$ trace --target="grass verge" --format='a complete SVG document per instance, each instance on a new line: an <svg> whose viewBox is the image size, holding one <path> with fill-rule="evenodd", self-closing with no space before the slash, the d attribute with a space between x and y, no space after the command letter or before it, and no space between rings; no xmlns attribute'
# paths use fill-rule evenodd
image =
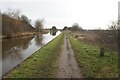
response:
<svg viewBox="0 0 120 80"><path fill-rule="evenodd" d="M85 43L81 42L77 39L70 35L69 34L69 38L73 49L74 50L76 59L80 67L81 71L83 75L83 77L88 78L118 78L118 54L119 53L115 52L106 51L104 57L99 57L99 47L91 45L89 45Z"/></svg>
<svg viewBox="0 0 120 80"><path fill-rule="evenodd" d="M57 58L58 58L61 51L61 46L63 43L63 38L64 34L62 32L60 35L48 44L47 45L43 47L35 53L30 57L20 64L18 65L20 66L18 66L6 75L5 78L50 78L54 77L53 73L55 72L57 68L56 65Z"/></svg>

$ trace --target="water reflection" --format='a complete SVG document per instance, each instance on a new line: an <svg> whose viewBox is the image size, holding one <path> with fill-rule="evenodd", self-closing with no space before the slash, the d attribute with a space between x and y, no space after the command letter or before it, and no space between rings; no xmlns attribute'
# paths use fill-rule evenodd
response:
<svg viewBox="0 0 120 80"><path fill-rule="evenodd" d="M24 58L21 54L23 50L27 49L31 43L31 41L30 43L31 39L35 38L32 36L26 36L28 37L16 38L2 40L2 46L3 44L2 49L3 51L2 56L2 60L3 64L2 62L3 66L2 64L3 69L2 73L3 72L4 75L5 73L6 72L11 69L12 69L14 65L15 67L17 63L18 64L20 60L24 59Z"/></svg>
<svg viewBox="0 0 120 80"><path fill-rule="evenodd" d="M8 39L4 39L2 42L3 46L2 47L2 52L3 50L2 55L2 69L3 67L2 71L3 75L13 68L14 67L20 63L35 52L36 51L49 42L61 33L62 32L57 31L59 32L53 34L52 32L53 35L49 34L51 33L45 34L41 34L33 36L28 36L16 38Z"/></svg>
<svg viewBox="0 0 120 80"><path fill-rule="evenodd" d="M30 44L30 40L34 38L33 36L26 36L28 37L24 37L20 38L21 37L18 38L6 39L2 41L3 47L2 45L3 49L3 54L4 52L4 51L8 51L12 48L15 47L24 49L28 48L29 44Z"/></svg>
<svg viewBox="0 0 120 80"><path fill-rule="evenodd" d="M37 46L42 46L43 44L42 45L43 35L41 34L37 35L36 34L35 41Z"/></svg>
<svg viewBox="0 0 120 80"><path fill-rule="evenodd" d="M33 36L28 36L26 37L18 38L6 39L2 41L2 43L3 47L2 45L3 50L2 48L3 52L2 57L4 60L5 56L12 55L16 56L19 55L21 49L24 49L22 50L29 48L27 47L31 44L30 41L32 38L33 40Z"/></svg>

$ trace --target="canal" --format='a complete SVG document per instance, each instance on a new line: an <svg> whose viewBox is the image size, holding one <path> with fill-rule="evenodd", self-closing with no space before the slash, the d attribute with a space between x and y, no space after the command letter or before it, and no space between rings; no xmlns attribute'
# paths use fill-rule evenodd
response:
<svg viewBox="0 0 120 80"><path fill-rule="evenodd" d="M6 74L8 72L23 61L30 56L39 49L45 45L56 37L62 32L58 31L56 33L52 34L50 32L46 34L42 34L31 36L27 36L15 38L7 39L2 40L2 60L1 58L0 63L2 63L2 75Z"/></svg>

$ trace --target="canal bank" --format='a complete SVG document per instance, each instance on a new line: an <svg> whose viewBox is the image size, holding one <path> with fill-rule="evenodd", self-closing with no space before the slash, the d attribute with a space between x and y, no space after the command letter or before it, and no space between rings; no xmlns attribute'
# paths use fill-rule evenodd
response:
<svg viewBox="0 0 120 80"><path fill-rule="evenodd" d="M55 76L51 73L54 73L56 71L57 67L55 66L56 62L57 59L59 55L61 50L61 46L63 43L63 33L61 34L53 40L43 47L36 52L31 56L24 61L15 68L9 72L9 73L4 76L4 78L29 78L27 77L31 78L30 77L34 78L35 77L43 78L50 77L48 78L53 77Z"/></svg>
<svg viewBox="0 0 120 80"><path fill-rule="evenodd" d="M2 51L1 56L2 54L2 60L0 60L0 61L2 64L2 69L1 71L3 76L5 74L19 64L27 58L33 54L43 46L47 44L61 33L59 30L57 33L56 31L56 35L52 35L49 33L45 34L41 34L33 36L20 37L16 38L6 39L2 40Z"/></svg>

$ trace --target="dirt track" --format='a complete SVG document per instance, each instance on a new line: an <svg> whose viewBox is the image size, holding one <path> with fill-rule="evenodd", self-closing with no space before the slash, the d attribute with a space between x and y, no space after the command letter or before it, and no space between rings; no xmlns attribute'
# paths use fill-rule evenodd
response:
<svg viewBox="0 0 120 80"><path fill-rule="evenodd" d="M75 56L74 58L74 53L71 47L71 45L68 38L67 37L65 33L64 38L64 43L62 49L62 50L59 61L58 60L58 65L59 69L57 75L56 73L56 78L81 78L82 77L80 71L80 70L76 61Z"/></svg>

